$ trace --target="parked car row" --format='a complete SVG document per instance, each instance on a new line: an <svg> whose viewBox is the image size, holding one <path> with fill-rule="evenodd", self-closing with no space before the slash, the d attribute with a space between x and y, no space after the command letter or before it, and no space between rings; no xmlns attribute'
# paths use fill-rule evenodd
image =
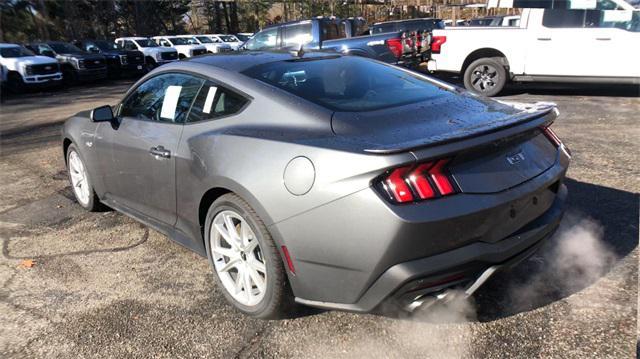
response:
<svg viewBox="0 0 640 359"><path fill-rule="evenodd" d="M0 43L0 78L4 86L15 92L20 92L29 87L42 86L55 86L63 83L69 85L84 81L91 81L124 76L139 76L158 66L178 60L209 53L216 53L239 50L243 42L233 35L218 34L188 35L145 37L126 37L118 38L114 41L89 39L69 42L53 41L32 42L24 45Z"/></svg>

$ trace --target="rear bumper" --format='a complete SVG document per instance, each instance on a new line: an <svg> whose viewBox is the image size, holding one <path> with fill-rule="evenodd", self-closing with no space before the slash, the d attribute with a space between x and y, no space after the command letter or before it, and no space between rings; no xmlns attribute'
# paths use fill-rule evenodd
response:
<svg viewBox="0 0 640 359"><path fill-rule="evenodd" d="M456 286L467 286L473 282L491 266L500 270L512 267L535 253L539 248L557 229L564 211L567 194L566 186L560 185L556 198L552 206L543 215L509 237L495 243L476 242L444 253L395 265L384 272L355 303L336 303L296 298L296 302L315 307L356 312L370 312L388 299L403 306L422 296Z"/></svg>

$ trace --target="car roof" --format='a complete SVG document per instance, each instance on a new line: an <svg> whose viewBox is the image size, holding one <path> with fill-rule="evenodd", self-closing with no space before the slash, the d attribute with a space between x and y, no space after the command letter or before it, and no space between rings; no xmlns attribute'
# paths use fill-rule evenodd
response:
<svg viewBox="0 0 640 359"><path fill-rule="evenodd" d="M234 72L241 72L251 67L267 63L277 62L296 59L291 53L284 51L243 51L239 52L232 52L213 55L194 57L185 62L195 62L217 67L223 69ZM311 52L303 54L303 59L329 57L341 57L342 55L330 52Z"/></svg>

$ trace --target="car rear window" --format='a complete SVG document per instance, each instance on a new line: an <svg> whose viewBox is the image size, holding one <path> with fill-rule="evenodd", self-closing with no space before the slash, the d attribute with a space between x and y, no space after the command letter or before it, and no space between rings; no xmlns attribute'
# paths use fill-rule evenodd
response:
<svg viewBox="0 0 640 359"><path fill-rule="evenodd" d="M255 66L245 70L244 74L335 111L368 111L391 107L433 99L446 95L449 91L422 76L388 65L362 58L346 56L332 57L300 59L275 62Z"/></svg>

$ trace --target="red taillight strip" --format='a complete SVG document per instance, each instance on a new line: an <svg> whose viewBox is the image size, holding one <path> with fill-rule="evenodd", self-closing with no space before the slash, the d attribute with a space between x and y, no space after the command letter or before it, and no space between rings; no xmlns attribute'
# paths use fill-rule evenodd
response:
<svg viewBox="0 0 640 359"><path fill-rule="evenodd" d="M429 169L433 166L433 163L426 163L420 165L414 170L411 173L408 178L413 188L414 188L421 199L427 199L432 198L436 196L436 194L425 175Z"/></svg>
<svg viewBox="0 0 640 359"><path fill-rule="evenodd" d="M544 135L557 147L559 147L562 143L562 142L552 129L548 126L546 127L541 127L541 129Z"/></svg>
<svg viewBox="0 0 640 359"><path fill-rule="evenodd" d="M397 202L401 203L408 202L413 200L413 195L410 189L405 180L405 176L410 169L410 167L404 167L393 170L385 182L389 192L394 198Z"/></svg>
<svg viewBox="0 0 640 359"><path fill-rule="evenodd" d="M441 160L436 163L433 168L428 171L437 188L441 195L445 196L454 193L455 191L452 184L449 179L443 168L450 160Z"/></svg>
<svg viewBox="0 0 640 359"><path fill-rule="evenodd" d="M387 46L392 53L393 53L396 58L400 58L403 54L403 46L402 39L398 38L392 38L387 40L386 39Z"/></svg>
<svg viewBox="0 0 640 359"><path fill-rule="evenodd" d="M386 193L391 201L395 203L406 203L416 201L431 199L441 196L445 196L459 192L448 172L446 167L450 163L450 159L442 159L437 161L422 163L412 166L405 166L394 169L389 172L377 182L376 187Z"/></svg>

